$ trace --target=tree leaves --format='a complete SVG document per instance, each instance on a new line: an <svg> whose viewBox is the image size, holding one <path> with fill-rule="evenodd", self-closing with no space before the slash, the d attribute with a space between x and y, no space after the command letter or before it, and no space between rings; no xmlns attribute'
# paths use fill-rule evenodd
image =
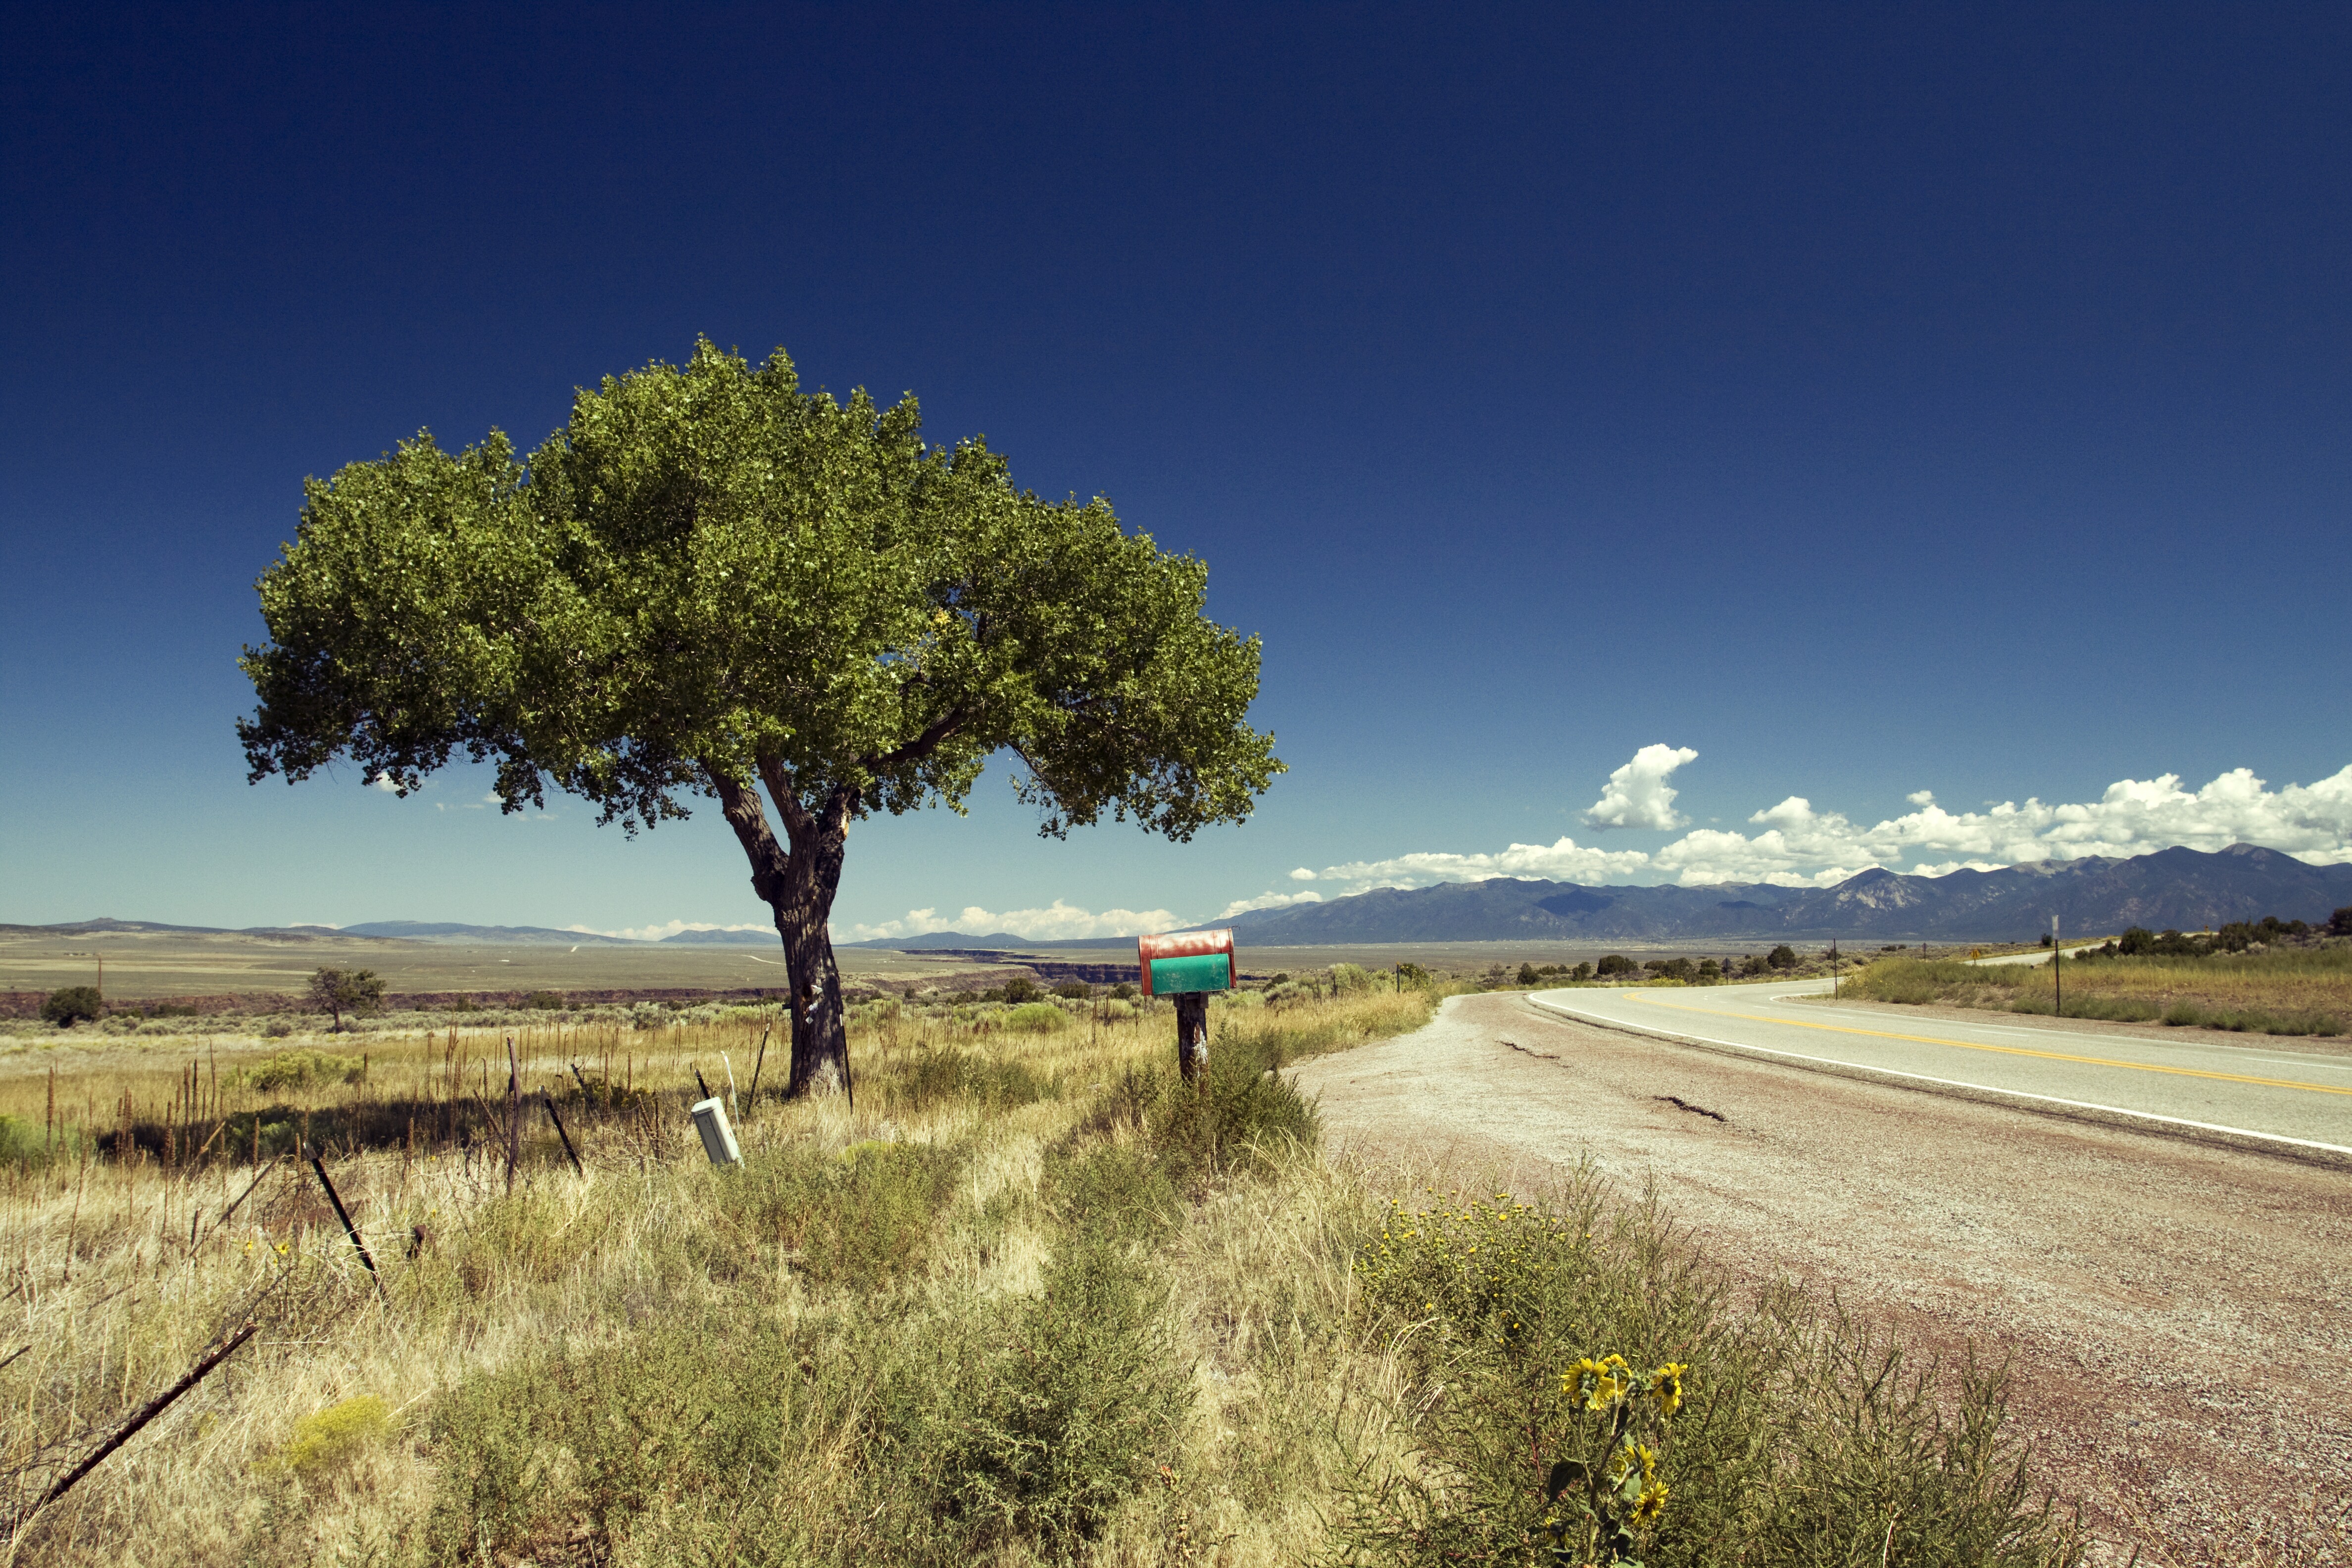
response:
<svg viewBox="0 0 2352 1568"><path fill-rule="evenodd" d="M845 819L940 802L960 809L989 754L1011 749L1024 764L1016 786L1053 835L1112 816L1182 840L1210 822L1242 820L1281 766L1245 715L1257 686L1259 644L1205 619L1206 566L1124 531L1105 501L1048 503L1013 487L1003 459L976 439L947 450L922 443L917 405L805 395L781 351L756 367L702 341L685 366L656 363L577 395L569 423L521 463L502 434L452 457L425 436L308 486L299 535L258 584L271 641L243 658L260 706L239 728L253 776L304 777L340 756L407 791L458 751L494 763L507 810L539 802L549 780L631 828L686 814L688 797L713 793L713 773L782 785L810 814L836 800Z"/></svg>

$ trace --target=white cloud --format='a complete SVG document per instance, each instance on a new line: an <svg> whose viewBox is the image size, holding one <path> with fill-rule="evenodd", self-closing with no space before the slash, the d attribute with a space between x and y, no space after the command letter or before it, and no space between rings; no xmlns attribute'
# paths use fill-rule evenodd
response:
<svg viewBox="0 0 2352 1568"><path fill-rule="evenodd" d="M387 773L380 773L370 781L371 786L383 792L397 795L399 791L398 784Z"/></svg>
<svg viewBox="0 0 2352 1568"><path fill-rule="evenodd" d="M1094 912L1070 905L1058 899L1046 908L993 912L979 906L967 906L952 917L941 918L935 909L914 910L899 920L834 927L833 933L836 941L866 941L914 936L946 929L979 936L1003 931L1036 941L1129 936L1171 929L1184 923L1166 909L1140 911L1120 909Z"/></svg>
<svg viewBox="0 0 2352 1568"><path fill-rule="evenodd" d="M722 924L673 919L666 921L633 928L603 929L576 924L562 928L569 931L636 941L657 942L688 931L772 931L772 925L757 923Z"/></svg>
<svg viewBox="0 0 2352 1568"><path fill-rule="evenodd" d="M2315 864L2352 863L2352 765L2314 784L2272 790L2248 769L2234 769L2191 791L2175 774L2114 783L2093 803L2047 805L2036 798L1955 814L1936 804L1933 791L1916 791L1906 798L1916 810L1866 826L1794 795L1748 817L1749 833L1701 827L1652 852L1587 848L1564 837L1552 846L1513 845L1501 853L1423 852L1326 868L1314 879L1351 884L1349 892L1373 886L1412 887L1512 876L1584 882L1673 880L1687 886L1748 880L1794 887L1829 887L1875 865L1931 876L2042 860L2098 856L2126 858L2179 845L2209 852L2242 842L2276 849ZM1625 816L1670 810L1671 795L1659 781L1688 756L1664 747L1649 747L1615 773L1597 812L1615 799L1625 802Z"/></svg>
<svg viewBox="0 0 2352 1568"><path fill-rule="evenodd" d="M1664 782L1675 769L1696 759L1698 753L1691 748L1653 744L1642 747L1630 762L1612 772L1600 799L1583 814L1587 824L1602 828L1641 828L1668 830L1686 825L1687 819L1674 810L1673 803L1678 792Z"/></svg>
<svg viewBox="0 0 2352 1568"><path fill-rule="evenodd" d="M2094 803L2048 805L2031 797L2021 805L2007 801L1982 812L1950 813L1924 790L1908 797L1918 809L1864 828L1837 812L1817 813L1806 798L1794 795L1748 820L1766 830L1756 835L1693 833L1658 851L1654 863L1686 885L1730 879L1758 879L1824 885L1839 872L1872 865L1897 867L1913 855L1949 857L1911 868L1937 876L1965 867L1982 869L2031 861L2100 856L2126 858L2179 846L2210 852L2242 842L2274 848L2315 864L2352 862L2352 765L2309 786L2292 784L2273 793L2247 768L2231 769L2197 790L2183 789L2178 774L2116 782Z"/></svg>
<svg viewBox="0 0 2352 1568"><path fill-rule="evenodd" d="M1501 853L1466 854L1423 852L1374 861L1351 862L1327 868L1318 873L1318 879L1372 886L1415 887L1443 882L1480 880L1498 877L1591 881L1636 873L1649 866L1650 857L1642 851L1612 852L1580 846L1565 835L1550 846L1514 844Z"/></svg>
<svg viewBox="0 0 2352 1568"><path fill-rule="evenodd" d="M1287 875L1291 880L1311 881L1316 879L1318 874L1310 868L1303 867L1292 869Z"/></svg>
<svg viewBox="0 0 2352 1568"><path fill-rule="evenodd" d="M1213 919L1216 921L1228 920L1237 914L1258 910L1285 908L1322 901L1322 894L1312 890L1291 894L1283 894L1268 891L1251 899L1236 900L1230 903Z"/></svg>

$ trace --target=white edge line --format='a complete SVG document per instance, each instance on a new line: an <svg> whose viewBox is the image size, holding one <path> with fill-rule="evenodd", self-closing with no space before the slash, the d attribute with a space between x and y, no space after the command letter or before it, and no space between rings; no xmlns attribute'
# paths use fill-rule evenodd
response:
<svg viewBox="0 0 2352 1568"><path fill-rule="evenodd" d="M1685 1032L1633 1025L1630 1021L1580 1012L1529 996L1531 1004L1565 1016L1718 1046L1739 1051L1846 1068L1883 1076L1967 1089L2002 1097L2092 1110L2140 1120L2351 1156L2352 1148L2137 1110L1898 1070L1886 1068L1724 1040Z"/></svg>

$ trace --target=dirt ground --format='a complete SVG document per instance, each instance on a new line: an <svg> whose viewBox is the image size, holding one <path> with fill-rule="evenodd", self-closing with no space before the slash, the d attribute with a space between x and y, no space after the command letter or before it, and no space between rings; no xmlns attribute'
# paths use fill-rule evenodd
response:
<svg viewBox="0 0 2352 1568"><path fill-rule="evenodd" d="M1319 1100L1337 1156L1507 1179L1526 1193L1587 1161L1631 1195L1652 1181L1668 1209L1716 1261L1747 1280L1789 1276L1904 1332L1919 1348L1952 1352L1968 1342L2013 1361L2015 1411L2044 1483L2081 1508L2096 1562L2169 1563L2352 1563L2352 1172L1717 1054L1545 1016L1515 995L1457 997L1422 1032L1306 1064L1299 1079Z"/></svg>

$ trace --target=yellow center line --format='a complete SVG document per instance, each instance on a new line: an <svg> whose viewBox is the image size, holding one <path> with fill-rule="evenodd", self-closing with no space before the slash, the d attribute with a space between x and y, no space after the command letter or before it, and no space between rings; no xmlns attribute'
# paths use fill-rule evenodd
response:
<svg viewBox="0 0 2352 1568"><path fill-rule="evenodd" d="M2352 1096L2351 1088L2131 1061L1811 1022L1665 1003L1637 991L1620 994L1653 1005L1706 1016L1740 1018L1774 1025L1955 1047L1993 1053L2218 1080L2328 1094Z"/></svg>

